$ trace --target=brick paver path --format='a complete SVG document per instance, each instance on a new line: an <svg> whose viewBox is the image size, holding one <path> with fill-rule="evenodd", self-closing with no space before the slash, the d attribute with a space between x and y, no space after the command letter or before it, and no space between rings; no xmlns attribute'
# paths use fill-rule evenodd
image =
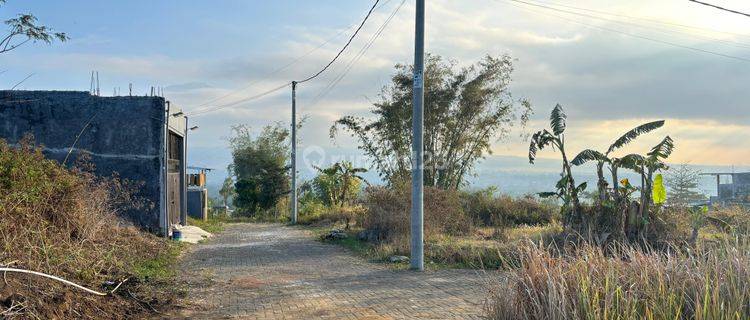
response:
<svg viewBox="0 0 750 320"><path fill-rule="evenodd" d="M382 263L371 263L353 255L342 247L317 241L307 232L300 229L273 224L229 224L222 233L195 248L184 259L181 267L187 279L189 305L182 315L189 318L295 319L481 319L486 285L480 272L469 270L445 270L420 273L406 270L395 270Z"/></svg>

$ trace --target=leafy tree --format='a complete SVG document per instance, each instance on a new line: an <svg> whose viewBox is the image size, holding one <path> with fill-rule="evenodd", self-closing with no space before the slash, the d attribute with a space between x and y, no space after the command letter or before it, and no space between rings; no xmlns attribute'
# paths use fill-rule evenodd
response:
<svg viewBox="0 0 750 320"><path fill-rule="evenodd" d="M509 137L511 127L517 123L525 125L531 113L531 105L525 100L515 101L509 90L513 68L510 56L487 57L468 67L458 68L456 62L445 60L437 55L427 55L425 62L424 82L425 88L424 146L425 156L424 179L425 185L449 189L460 188L478 160L491 153L490 145L492 141ZM376 169L382 178L392 185L408 181L411 167L410 154L411 150L412 122L413 66L398 64L390 84L381 89L380 100L373 104L371 111L375 119L351 116L346 116L336 121L331 128L331 139L335 138L338 129L343 128L359 140L359 148L373 160Z"/></svg>
<svg viewBox="0 0 750 320"><path fill-rule="evenodd" d="M566 115L561 105L557 104L550 114L550 123L551 131L544 129L533 134L529 148L528 161L533 164L536 158L537 152L549 146L556 150L561 154L562 160L562 167L561 178L556 185L557 192L547 192L539 194L544 197L556 196L562 199L565 205L563 209L571 210L566 217L566 225L571 226L581 220L579 194L585 190L586 186L585 182L579 185L576 185L571 169L571 165L568 159L565 149L565 139L564 132L566 128Z"/></svg>
<svg viewBox="0 0 750 320"><path fill-rule="evenodd" d="M687 165L679 165L671 169L666 177L669 193L668 202L673 205L682 206L687 206L695 202L706 200L706 196L698 189L701 171L691 168Z"/></svg>
<svg viewBox="0 0 750 320"><path fill-rule="evenodd" d="M52 28L38 24L38 19L32 14L20 14L15 18L8 19L4 22L9 28L8 34L0 41L0 53L4 53L15 49L29 42L34 42L41 41L50 44L55 40L63 42L70 38L64 33L60 32L54 32ZM5 0L0 0L0 5L6 2Z"/></svg>
<svg viewBox="0 0 750 320"><path fill-rule="evenodd" d="M288 140L290 131L278 123L274 125L266 126L257 136L253 136L249 127L242 125L232 127L233 136L228 139L232 152L233 162L230 166L230 170L234 176L236 197L233 202L240 214L253 215L272 208L276 205L283 196L289 193L290 178L288 174L289 151Z"/></svg>
<svg viewBox="0 0 750 320"><path fill-rule="evenodd" d="M219 189L219 193L223 200L223 204L224 206L228 206L228 204L229 198L233 196L235 192L234 186L234 182L231 177L232 176L227 176L229 177L226 177L220 190Z"/></svg>

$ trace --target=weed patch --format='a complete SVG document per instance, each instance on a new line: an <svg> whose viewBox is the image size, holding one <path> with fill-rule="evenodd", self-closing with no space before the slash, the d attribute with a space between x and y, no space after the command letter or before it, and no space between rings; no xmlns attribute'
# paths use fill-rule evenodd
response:
<svg viewBox="0 0 750 320"><path fill-rule="evenodd" d="M5 281L0 281L0 318L106 318L141 317L169 306L174 296L170 293L153 290L150 280L138 275L142 261L158 261L172 250L167 241L142 231L118 218L118 212L140 202L130 196L134 186L116 177L103 178L94 176L82 161L73 169L68 169L51 160L45 159L40 149L33 146L31 139L27 137L17 149L0 140L0 245L3 249L0 255L0 265L46 273L57 276L95 290L107 292L120 285L115 293L107 296L94 296L50 280L31 275L5 274ZM149 299L147 305L140 302L145 296ZM165 279L169 274L159 274Z"/></svg>

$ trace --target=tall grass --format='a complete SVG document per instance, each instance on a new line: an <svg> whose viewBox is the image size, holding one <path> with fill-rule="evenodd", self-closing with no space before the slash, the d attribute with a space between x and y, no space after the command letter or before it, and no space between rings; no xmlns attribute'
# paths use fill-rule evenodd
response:
<svg viewBox="0 0 750 320"><path fill-rule="evenodd" d="M606 253L598 247L586 246L565 254L539 246L530 245L523 250L521 267L498 281L493 287L487 305L487 314L492 319L750 319L750 246L726 242L716 247L684 252L649 252L638 249L622 247Z"/></svg>
<svg viewBox="0 0 750 320"><path fill-rule="evenodd" d="M118 292L133 292L139 296L138 275L133 272L142 262L157 258L167 247L162 240L139 230L118 218L118 212L138 200L131 197L131 188L117 178L99 178L82 168L70 170L49 159L45 159L40 149L34 146L30 139L24 140L18 148L10 146L0 139L0 259L0 265L9 266L52 274L100 291L111 289L103 283L115 283L127 278L132 278ZM118 296L104 298L83 294L41 278L7 273L0 283L0 318L110 318L134 316L145 310L136 301Z"/></svg>
<svg viewBox="0 0 750 320"><path fill-rule="evenodd" d="M361 227L376 233L379 240L388 242L401 243L408 248L409 224L409 214L411 206L411 190L402 188L392 189L384 187L368 187L365 192L363 204L367 209L366 214L360 215L359 220ZM465 235L471 233L473 226L470 219L463 212L458 192L450 190L444 190L432 187L426 187L424 191L424 232L427 239L437 236L446 235Z"/></svg>

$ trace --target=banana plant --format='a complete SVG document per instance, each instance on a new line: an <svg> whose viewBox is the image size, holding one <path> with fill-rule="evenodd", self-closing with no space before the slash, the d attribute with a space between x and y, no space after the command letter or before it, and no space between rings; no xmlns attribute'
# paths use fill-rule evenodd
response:
<svg viewBox="0 0 750 320"><path fill-rule="evenodd" d="M591 161L596 161L597 176L598 180L597 184L600 202L604 202L608 199L607 194L607 183L604 174L604 168L605 164L609 164L613 179L613 196L617 202L619 200L617 173L617 167L619 164L614 158L610 158L610 154L616 150L623 147L634 140L641 135L650 132L663 126L665 122L664 120L658 120L640 125L632 129L621 136L613 143L609 147L604 153L591 149L587 149L580 152L571 162L574 165L579 166Z"/></svg>
<svg viewBox="0 0 750 320"><path fill-rule="evenodd" d="M653 177L655 172L668 169L668 167L664 161L670 156L674 149L674 142L671 137L667 136L644 156L636 154L630 154L622 158L623 167L626 167L638 173L641 177L641 202L639 215L645 219L649 212L649 208L652 201L653 183Z"/></svg>
<svg viewBox="0 0 750 320"><path fill-rule="evenodd" d="M578 196L586 187L586 184L576 185L572 174L571 165L568 159L565 149L565 138L564 134L566 127L566 115L561 105L557 104L552 111L550 117L550 130L544 129L533 134L530 142L528 158L530 163L533 164L536 158L537 152L542 150L547 147L551 147L559 152L562 158L562 169L561 178L557 185L558 192L552 193L544 193L539 195L546 196L554 194L563 199L570 208L571 214L568 218L568 226L573 222L569 219L580 219L580 204Z"/></svg>
<svg viewBox="0 0 750 320"><path fill-rule="evenodd" d="M324 197L324 202L331 205L340 206L349 203L359 187L361 182L367 183L364 177L358 175L367 171L367 169L354 167L352 163L347 161L335 163L327 168L314 167L319 173L315 180L314 185L317 194Z"/></svg>

